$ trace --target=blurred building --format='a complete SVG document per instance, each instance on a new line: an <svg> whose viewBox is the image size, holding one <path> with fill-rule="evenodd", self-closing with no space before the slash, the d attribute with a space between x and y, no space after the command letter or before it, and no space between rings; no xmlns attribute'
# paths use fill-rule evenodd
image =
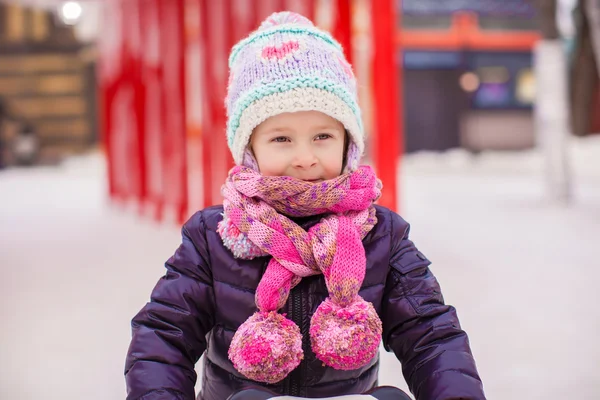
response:
<svg viewBox="0 0 600 400"><path fill-rule="evenodd" d="M463 147L476 151L487 149L523 149L534 145L533 106L535 85L532 67L532 49L539 38L532 4L519 0L403 0L402 19L398 36L399 48L404 66L405 146L407 152L422 150L442 150L454 147Z"/></svg>
<svg viewBox="0 0 600 400"><path fill-rule="evenodd" d="M64 23L51 9L24 6L17 2L0 2L0 99L5 113L0 131L4 162L10 164L12 159L11 148L20 131L26 131L35 135L40 146L37 162L51 162L67 155L87 149L97 141L96 94L95 65L91 48L77 39L72 26Z"/></svg>
<svg viewBox="0 0 600 400"><path fill-rule="evenodd" d="M488 149L524 149L534 145L533 103L535 92L532 49L540 38L532 1L520 0L402 0L400 4L397 39L399 63L403 63L402 82L405 132L404 149L408 152L464 147L473 151ZM98 138L98 113L94 51L77 31L88 31L83 35L93 41L100 30L96 21L81 23L74 27L66 24L57 16L56 9L61 2L53 0L0 0L0 110L5 110L6 117L0 114L0 139L6 146L0 152L7 153L15 133L23 126L32 127L40 142L40 160L50 160L89 148ZM600 90L594 90L583 80L572 83L574 133L579 135L600 129L600 113L585 112L582 104L593 110L600 107ZM572 52L572 75L593 74L594 65L581 61L592 49L579 29ZM356 47L362 49L353 60L358 77L367 77L371 43L364 27L355 32ZM354 0L355 20L367 26L370 1ZM364 108L368 111L369 84L359 86ZM332 10L333 0L316 0L317 11ZM97 8L87 15L100 14L101 0L83 2ZM365 112L366 125L370 127L369 112ZM317 12L317 19L327 19ZM131 15L125 25L132 25ZM324 28L333 28L325 22Z"/></svg>

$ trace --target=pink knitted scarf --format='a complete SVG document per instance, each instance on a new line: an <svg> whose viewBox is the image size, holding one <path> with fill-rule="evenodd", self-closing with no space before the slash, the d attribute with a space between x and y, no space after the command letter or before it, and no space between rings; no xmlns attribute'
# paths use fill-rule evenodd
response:
<svg viewBox="0 0 600 400"><path fill-rule="evenodd" d="M242 324L234 336L229 351L229 357L236 369L252 380L271 383L279 382L302 361L302 337L298 326L277 312L285 305L291 289L304 277L323 273L330 296L317 308L311 320L310 335L312 348L318 358L333 368L347 370L356 369L367 363L376 355L381 337L381 322L372 305L361 298L358 293L365 275L366 259L362 240L377 222L373 205L381 194L381 183L368 165L328 181L312 183L285 176L277 177L263 176L249 167L235 166L222 189L224 197L224 217L218 229L225 245L231 250L235 257L249 259L260 256L272 255L271 259L257 289L255 299L258 311ZM306 231L288 217L323 215L321 221Z"/></svg>

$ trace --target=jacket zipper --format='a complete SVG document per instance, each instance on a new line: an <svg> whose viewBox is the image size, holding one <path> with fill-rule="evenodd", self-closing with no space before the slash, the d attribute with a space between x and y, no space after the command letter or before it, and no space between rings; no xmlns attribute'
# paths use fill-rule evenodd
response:
<svg viewBox="0 0 600 400"><path fill-rule="evenodd" d="M289 374L288 375L284 380L283 389L283 395L290 395L290 386L291 378ZM291 320L292 320L293 316L293 310L292 301L289 301L287 306L286 309L287 318ZM290 300L293 299L293 289L290 294Z"/></svg>
<svg viewBox="0 0 600 400"><path fill-rule="evenodd" d="M293 293L291 305L292 309L292 313L291 320L299 326L302 336L302 348L306 358L307 344L307 330L305 326L303 326L303 308L304 292L303 287L299 285L295 293ZM290 375L290 395L295 396L302 395L301 391L301 387L304 380L303 361Z"/></svg>

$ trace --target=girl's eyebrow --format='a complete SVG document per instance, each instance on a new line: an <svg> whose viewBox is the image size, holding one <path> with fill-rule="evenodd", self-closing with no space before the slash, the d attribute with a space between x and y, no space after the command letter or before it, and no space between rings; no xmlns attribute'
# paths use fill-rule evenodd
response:
<svg viewBox="0 0 600 400"><path fill-rule="evenodd" d="M265 130L264 132L267 134L279 133L283 133L292 131L294 129L283 127L273 127L275 128L270 128Z"/></svg>
<svg viewBox="0 0 600 400"><path fill-rule="evenodd" d="M333 125L321 125L313 127L313 129L318 130L340 130L342 129L337 126Z"/></svg>
<svg viewBox="0 0 600 400"><path fill-rule="evenodd" d="M276 126L272 128L268 128L263 131L263 134L267 134L270 135L272 134L287 133L295 131L292 127ZM310 130L328 130L341 131L344 130L335 125L329 124L320 125L312 126Z"/></svg>

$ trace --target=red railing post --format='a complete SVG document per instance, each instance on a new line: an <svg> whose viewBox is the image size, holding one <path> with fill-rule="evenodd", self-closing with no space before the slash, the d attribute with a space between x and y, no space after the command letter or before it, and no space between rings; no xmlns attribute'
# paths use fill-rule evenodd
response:
<svg viewBox="0 0 600 400"><path fill-rule="evenodd" d="M335 3L336 11L334 14L333 31L333 35L336 39L343 47L346 58L350 64L352 64L353 58L352 35L351 1L347 0L337 0Z"/></svg>
<svg viewBox="0 0 600 400"><path fill-rule="evenodd" d="M185 81L185 65L183 0L172 0L168 1L159 1L161 32L161 57L163 68L162 84L163 84L165 128L163 134L163 176L165 205L170 207L170 211L174 212L176 220L181 223L186 216L188 211L186 152Z"/></svg>
<svg viewBox="0 0 600 400"><path fill-rule="evenodd" d="M393 210L398 210L397 189L397 176L399 161L399 157L403 152L401 144L403 143L402 120L400 99L402 94L402 89L400 84L403 62L396 63L398 50L395 44L396 25L397 21L396 0L372 0L372 24L374 56L372 69L374 102L373 110L374 142L374 159L376 170L384 185L383 193L379 203Z"/></svg>

